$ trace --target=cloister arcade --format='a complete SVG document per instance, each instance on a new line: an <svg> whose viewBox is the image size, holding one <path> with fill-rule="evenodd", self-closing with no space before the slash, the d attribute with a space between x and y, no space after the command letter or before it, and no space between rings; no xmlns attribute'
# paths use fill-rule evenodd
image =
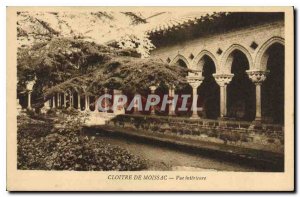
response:
<svg viewBox="0 0 300 197"><path fill-rule="evenodd" d="M213 119L224 119L263 122L280 124L284 124L284 39L279 37L273 37L262 44L254 55L249 52L246 48L238 44L233 44L223 53L222 57L217 59L213 53L208 50L202 50L191 62L183 54L178 54L169 64L176 66L182 66L194 71L186 74L188 85L184 88L179 90L177 87L169 87L164 84L159 84L149 87L147 94L154 94L161 95L168 94L169 98L173 98L175 94L187 94L198 95L197 105L201 110L199 111L189 108L192 102L192 98L188 98L188 111L182 112L177 109L182 105L180 100L174 108L170 103L165 111L160 111L153 107L150 112L144 112L144 114L151 114L177 116L182 116L194 118ZM100 112L94 107L97 100L96 96L89 96L88 93L72 89L62 93L57 93L49 102L49 107L58 108L74 108L80 111L89 111ZM120 94L119 90L106 90L102 93ZM139 113L135 106L133 110L123 112L126 113ZM28 95L29 99L31 93L29 90ZM158 106L162 105L159 102Z"/></svg>
<svg viewBox="0 0 300 197"><path fill-rule="evenodd" d="M272 37L260 46L255 54L249 52L244 46L237 44L233 44L223 53L222 57L217 59L209 50L202 50L192 61L180 53L169 63L175 66L184 66L199 73L197 74L188 73L187 79L194 92L199 95L198 106L202 107L202 111L197 113L193 113L193 117L212 119L222 118L227 119L251 121L262 121L270 123L274 123L283 124L284 118L284 39L279 37Z"/></svg>

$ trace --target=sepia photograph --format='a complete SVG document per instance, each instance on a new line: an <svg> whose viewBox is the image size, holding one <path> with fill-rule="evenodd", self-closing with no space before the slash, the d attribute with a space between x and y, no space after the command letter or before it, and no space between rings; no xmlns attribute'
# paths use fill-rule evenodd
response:
<svg viewBox="0 0 300 197"><path fill-rule="evenodd" d="M54 176L67 184L53 184L46 188L42 182L35 184L40 186L38 190L62 190L69 183L68 190L203 190L196 185L221 179L209 177L210 173L216 177L228 173L233 177L240 175L250 176L266 175L269 180L284 175L288 175L287 188L292 188L294 155L294 120L293 7L233 9L225 8L141 7L42 7L7 7L7 31L12 30L8 42L9 57L7 79L8 122L7 132L8 160L8 179L12 190L27 189L24 179L34 173ZM78 176L73 182L80 183L80 175L86 181L89 172L94 176L104 176L105 184L99 178L98 185L104 184L107 188L90 186L75 188L63 173ZM248 183L238 189L233 182L232 187L218 187L210 190L243 190L252 184ZM181 182L190 181L186 187L173 188L171 182L178 186ZM139 180L145 187L130 188ZM158 184L161 180L163 189L158 186L149 189L149 184ZM125 181L126 185L112 187L108 184L118 185L118 181ZM262 182L258 190L270 188ZM195 188L189 184L196 181ZM243 180L237 180L242 185Z"/></svg>

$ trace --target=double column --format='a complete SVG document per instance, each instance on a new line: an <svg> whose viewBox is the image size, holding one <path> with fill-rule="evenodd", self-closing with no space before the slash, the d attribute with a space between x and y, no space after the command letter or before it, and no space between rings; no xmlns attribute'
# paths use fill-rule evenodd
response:
<svg viewBox="0 0 300 197"><path fill-rule="evenodd" d="M249 77L254 84L255 84L256 88L256 112L255 121L256 121L260 122L262 118L261 111L261 86L262 84L265 80L269 72L269 71L250 70L249 70L247 71L246 71Z"/></svg>
<svg viewBox="0 0 300 197"><path fill-rule="evenodd" d="M234 75L232 74L213 74L215 80L220 87L220 118L224 118L227 114L227 86L231 81Z"/></svg>
<svg viewBox="0 0 300 197"><path fill-rule="evenodd" d="M198 109L197 105L198 95L197 91L199 86L201 85L204 79L204 78L197 75L193 76L188 76L188 82L192 88L193 94L193 98L192 111L192 115L191 117L192 119L196 119L200 118L198 114Z"/></svg>

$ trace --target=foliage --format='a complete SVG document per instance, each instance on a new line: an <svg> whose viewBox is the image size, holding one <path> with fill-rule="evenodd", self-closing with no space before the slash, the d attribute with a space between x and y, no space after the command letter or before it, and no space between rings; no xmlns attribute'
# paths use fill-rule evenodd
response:
<svg viewBox="0 0 300 197"><path fill-rule="evenodd" d="M95 170L140 170L146 168L145 162L137 157L131 154L125 150L117 146L113 146L102 141L93 138L80 136L79 133L78 127L67 127L72 122L70 118L66 122L63 127L66 129L60 130L55 128L53 122L36 120L31 119L26 116L22 116L18 118L18 133L17 137L18 143L18 153L17 157L18 161L18 169L27 170L76 170L80 171ZM73 119L73 123L76 124L83 120ZM65 120L63 119L60 123L61 123Z"/></svg>
<svg viewBox="0 0 300 197"><path fill-rule="evenodd" d="M45 94L46 96L68 89L75 89L83 92L82 86L87 86L87 90L92 94L99 94L99 92L105 88L122 90L125 93L133 93L137 92L141 93L147 91L151 85L157 85L161 84L166 85L173 85L178 87L178 88L186 86L186 80L185 76L188 69L182 67L169 65L157 59L143 59L128 57L117 57L105 63L102 67L91 73L70 79L47 90Z"/></svg>
<svg viewBox="0 0 300 197"><path fill-rule="evenodd" d="M110 59L114 49L93 43L80 40L68 39L54 39L48 42L42 42L27 48L20 48L18 51L17 65L19 81L23 83L29 80L32 80L35 75L42 86L50 86L61 82L71 77L86 73L94 68L98 64L100 64Z"/></svg>
<svg viewBox="0 0 300 197"><path fill-rule="evenodd" d="M151 42L146 32L143 28L146 21L139 13L127 12L105 12L71 11L47 12L26 11L22 12L18 12L17 15L18 20L17 25L19 46L30 46L36 42L47 41L57 37L62 38L71 37L77 39L79 38L84 40L101 44L112 42L118 45L122 49L134 49L144 57L150 56L149 55L150 50L154 49L154 45Z"/></svg>
<svg viewBox="0 0 300 197"><path fill-rule="evenodd" d="M48 88L70 79L73 79L79 76L92 72L108 61L112 58L118 56L129 56L138 57L137 53L133 50L128 49L124 50L118 49L81 40L62 38L56 38L49 41L38 43L30 47L23 48L19 48L17 59L17 73L19 82L18 85L18 93L21 93L25 91L26 83L27 82L35 78L36 82L33 88L33 100L35 101L40 100L43 104L43 92Z"/></svg>

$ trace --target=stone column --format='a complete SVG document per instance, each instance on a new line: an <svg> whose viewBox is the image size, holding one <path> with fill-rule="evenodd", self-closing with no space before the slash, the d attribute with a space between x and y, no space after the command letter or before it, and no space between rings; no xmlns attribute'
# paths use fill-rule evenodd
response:
<svg viewBox="0 0 300 197"><path fill-rule="evenodd" d="M227 115L227 86L230 82L232 79L234 75L232 74L213 74L214 77L217 83L220 87L220 117L223 118Z"/></svg>
<svg viewBox="0 0 300 197"><path fill-rule="evenodd" d="M197 81L193 81L188 83L191 85L191 86L193 90L193 102L195 106L192 107L192 114L191 118L193 119L197 119L200 118L198 114L197 107L197 94L198 96L197 91L198 87L201 85L202 81L203 80L199 81L201 80Z"/></svg>
<svg viewBox="0 0 300 197"><path fill-rule="evenodd" d="M32 91L28 91L27 95L28 93L28 102L27 109L29 110L33 109L31 107L31 95Z"/></svg>
<svg viewBox="0 0 300 197"><path fill-rule="evenodd" d="M204 79L204 78L200 72L196 72L195 74L189 74L189 76L187 78L188 83L189 83L192 88L193 92L193 99L192 114L191 118L193 119L197 119L200 118L198 114L197 99L198 94L197 91L198 87L200 86Z"/></svg>
<svg viewBox="0 0 300 197"><path fill-rule="evenodd" d="M262 118L261 113L261 85L266 78L269 71L268 71L251 70L247 71L246 71L249 77L254 84L255 84L256 88L256 112L255 121L256 121L260 122Z"/></svg>
<svg viewBox="0 0 300 197"><path fill-rule="evenodd" d="M28 102L27 109L30 110L32 109L31 104L31 94L33 89L34 83L35 85L35 80L31 81L30 81L26 83L26 87L28 98Z"/></svg>
<svg viewBox="0 0 300 197"><path fill-rule="evenodd" d="M66 92L63 93L64 101L63 107L66 108Z"/></svg>
<svg viewBox="0 0 300 197"><path fill-rule="evenodd" d="M85 97L85 111L90 111L90 98L88 94L86 92Z"/></svg>
<svg viewBox="0 0 300 197"><path fill-rule="evenodd" d="M150 87L151 94L153 94L154 96L155 92L156 88L157 90L157 86L150 86L149 89ZM155 110L154 106L150 106L150 113L151 115L155 115ZM151 102L153 101L152 99Z"/></svg>
<svg viewBox="0 0 300 197"><path fill-rule="evenodd" d="M171 97L172 101L174 99L175 91L175 86L171 85L173 86L169 86L169 100ZM169 104L169 112L168 112L169 114L167 115L172 116L176 115L175 111L175 107L177 106L173 106L173 102Z"/></svg>
<svg viewBox="0 0 300 197"><path fill-rule="evenodd" d="M61 106L61 94L59 93L57 93L57 107L60 108Z"/></svg>
<svg viewBox="0 0 300 197"><path fill-rule="evenodd" d="M52 108L56 108L55 98L55 94L52 98Z"/></svg>
<svg viewBox="0 0 300 197"><path fill-rule="evenodd" d="M108 107L107 106L107 98L105 98L104 101L104 108ZM106 88L104 88L104 94L108 94L108 89ZM109 112L107 111L109 110L105 110L105 113Z"/></svg>
<svg viewBox="0 0 300 197"><path fill-rule="evenodd" d="M70 105L70 109L74 108L74 101L73 96L74 96L71 90L70 92L70 96L69 101Z"/></svg>
<svg viewBox="0 0 300 197"><path fill-rule="evenodd" d="M78 110L81 111L81 97L78 91Z"/></svg>

